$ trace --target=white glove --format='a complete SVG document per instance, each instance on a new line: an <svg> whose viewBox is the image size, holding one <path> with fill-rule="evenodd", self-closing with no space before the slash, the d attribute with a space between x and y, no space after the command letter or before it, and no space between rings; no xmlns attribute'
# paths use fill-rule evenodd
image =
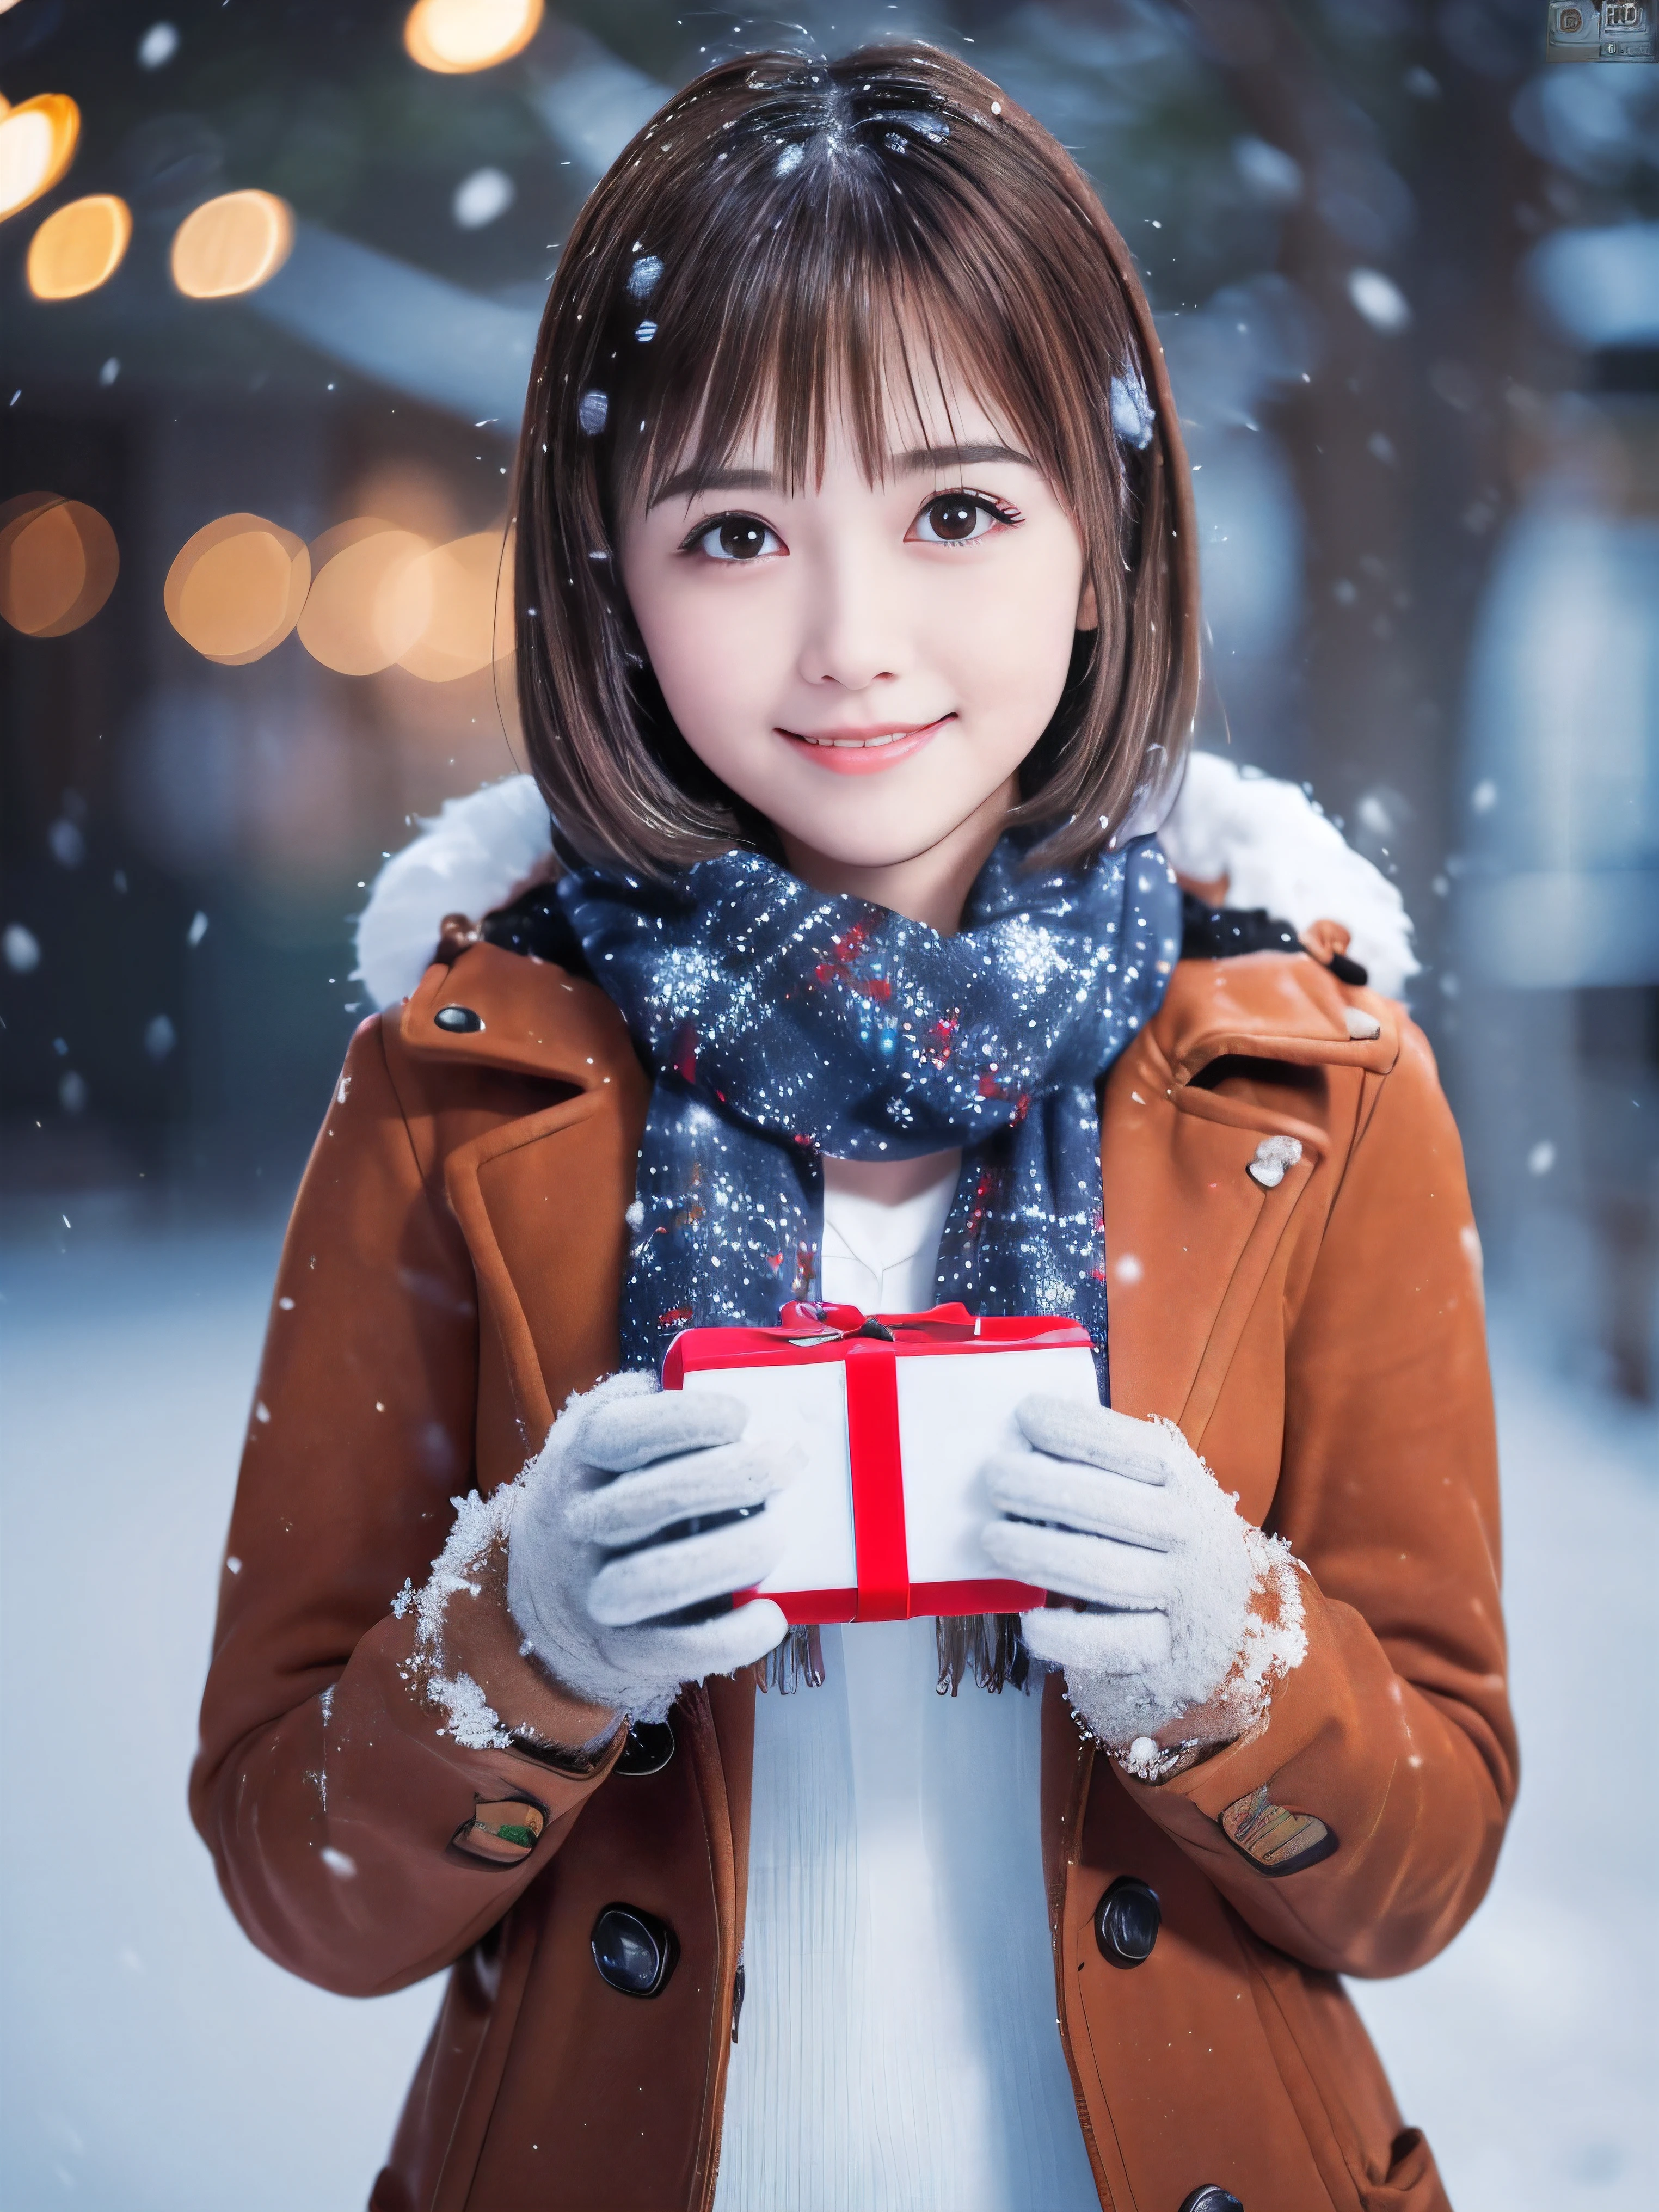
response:
<svg viewBox="0 0 1659 2212"><path fill-rule="evenodd" d="M1006 1516L988 1525L982 1542L996 1563L1016 1578L1089 1603L1090 1611L1050 1607L1022 1615L1022 1635L1034 1656L1065 1670L1069 1701L1092 1735L1148 1762L1158 1747L1144 1741L1182 1722L1184 1739L1212 1741L1239 1735L1265 1712L1271 1680L1298 1663L1307 1650L1301 1599L1288 1547L1248 1524L1174 1424L1036 1395L1017 1407L1017 1420L1029 1447L1000 1454L985 1470L991 1495Z"/></svg>
<svg viewBox="0 0 1659 2212"><path fill-rule="evenodd" d="M513 1616L538 1659L560 1682L580 1696L645 1720L661 1720L684 1684L753 1663L781 1641L788 1625L776 1604L762 1599L736 1607L703 1607L755 1585L779 1560L784 1536L764 1504L791 1479L799 1456L787 1443L743 1443L748 1410L737 1401L709 1392L662 1391L647 1374L620 1373L568 1404L517 1487L508 1531L507 1601Z"/></svg>

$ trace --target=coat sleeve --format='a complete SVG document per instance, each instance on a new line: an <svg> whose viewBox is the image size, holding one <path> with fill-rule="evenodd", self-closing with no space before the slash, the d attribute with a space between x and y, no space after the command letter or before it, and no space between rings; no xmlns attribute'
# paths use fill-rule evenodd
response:
<svg viewBox="0 0 1659 2212"><path fill-rule="evenodd" d="M1517 1751L1507 1698L1501 1607L1497 1460L1476 1237L1457 1135L1421 1033L1412 1030L1351 1154L1286 1349L1285 1453L1271 1522L1301 1561L1308 1647L1304 1662L1277 1685L1266 1724L1223 1753L1157 1788L1125 1782L1137 1801L1197 1859L1255 1931L1309 1966L1365 1976L1402 1972L1436 1955L1485 1895L1517 1784ZM1269 1803L1316 1816L1336 1838L1330 1856L1277 1876L1265 1872L1222 1831L1220 1815L1261 1790Z"/></svg>
<svg viewBox="0 0 1659 2212"><path fill-rule="evenodd" d="M553 1749L605 1740L616 1717L568 1698L519 1652L496 1572L485 1572L459 1626L466 1664L501 1723L538 1748L469 1748L457 1739L451 1714L428 1700L412 1609L392 1610L405 1582L420 1586L452 1527L454 1498L472 1486L477 1328L473 1273L453 1218L422 1178L392 1082L378 1018L359 1029L303 1180L284 1248L230 1528L190 1802L233 1911L252 1942L282 1965L333 1990L369 1996L406 1985L449 1964L496 1922L557 1847L611 1759Z"/></svg>

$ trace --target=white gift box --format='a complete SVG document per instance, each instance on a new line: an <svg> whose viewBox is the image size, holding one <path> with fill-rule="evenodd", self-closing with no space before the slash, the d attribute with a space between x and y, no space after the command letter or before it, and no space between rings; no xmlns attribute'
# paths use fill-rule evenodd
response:
<svg viewBox="0 0 1659 2212"><path fill-rule="evenodd" d="M866 1316L852 1307L786 1305L780 1327L689 1328L673 1341L664 1365L664 1387L721 1391L750 1408L751 1432L787 1425L806 1453L801 1474L767 1509L784 1520L787 1542L781 1563L752 1593L775 1600L792 1625L1020 1611L1042 1603L1046 1593L1000 1574L981 1546L981 1530L994 1514L982 1472L992 1454L1018 1441L1013 1409L1033 1391L1099 1404L1099 1391L1091 1340L1079 1323L1057 1316L975 1318L958 1304L918 1315Z"/></svg>

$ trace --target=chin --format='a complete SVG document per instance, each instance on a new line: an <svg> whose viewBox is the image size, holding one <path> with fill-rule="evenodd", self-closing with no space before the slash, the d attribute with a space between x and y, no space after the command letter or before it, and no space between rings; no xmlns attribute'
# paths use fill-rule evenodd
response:
<svg viewBox="0 0 1659 2212"><path fill-rule="evenodd" d="M825 820L822 814L793 822L772 817L782 833L837 866L868 870L900 866L928 852L960 824L953 820L934 825L917 824L913 817L896 824L893 816L904 813L902 801L886 799L872 806L872 815L886 817L861 824L842 826Z"/></svg>

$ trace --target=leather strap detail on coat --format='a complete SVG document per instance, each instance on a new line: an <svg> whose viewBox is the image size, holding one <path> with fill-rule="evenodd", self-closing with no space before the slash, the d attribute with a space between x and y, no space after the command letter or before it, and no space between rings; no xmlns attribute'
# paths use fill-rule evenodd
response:
<svg viewBox="0 0 1659 2212"><path fill-rule="evenodd" d="M1280 1876L1300 1871L1333 1855L1338 1847L1338 1838L1324 1822L1313 1814L1297 1813L1273 1802L1264 1784L1223 1809L1219 1824L1231 1842L1266 1875Z"/></svg>

